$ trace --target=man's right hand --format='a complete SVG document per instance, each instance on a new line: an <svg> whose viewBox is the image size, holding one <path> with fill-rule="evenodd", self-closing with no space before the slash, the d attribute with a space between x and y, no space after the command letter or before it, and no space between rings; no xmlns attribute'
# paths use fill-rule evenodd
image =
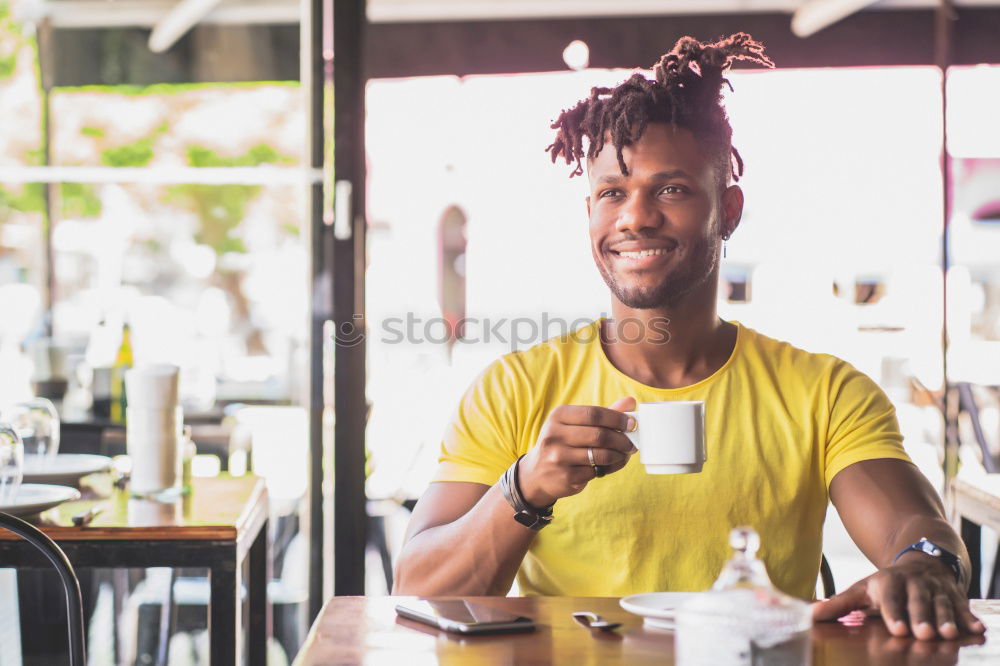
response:
<svg viewBox="0 0 1000 666"><path fill-rule="evenodd" d="M610 474L622 469L636 450L624 432L635 428L634 419L623 412L634 410L637 404L632 397L618 399L610 408L594 406L559 406L552 411L542 428L537 442L521 461L518 470L518 482L525 500L534 507L542 508L550 505L558 499L579 493L597 476L588 456L588 448L593 450L594 463Z"/></svg>

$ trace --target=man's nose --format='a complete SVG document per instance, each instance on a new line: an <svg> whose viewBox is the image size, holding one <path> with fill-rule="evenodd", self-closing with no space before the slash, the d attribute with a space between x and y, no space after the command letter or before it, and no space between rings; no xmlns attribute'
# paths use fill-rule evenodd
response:
<svg viewBox="0 0 1000 666"><path fill-rule="evenodd" d="M619 211L619 215L615 223L616 231L628 231L637 232L643 229L658 228L663 224L664 220L662 213L652 200L648 196L637 195L629 198Z"/></svg>

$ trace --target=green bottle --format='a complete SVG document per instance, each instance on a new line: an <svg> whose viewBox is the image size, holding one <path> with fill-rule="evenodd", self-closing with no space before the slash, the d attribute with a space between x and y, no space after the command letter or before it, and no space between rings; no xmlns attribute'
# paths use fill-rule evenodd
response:
<svg viewBox="0 0 1000 666"><path fill-rule="evenodd" d="M112 369L111 388L111 420L116 423L124 423L127 401L124 378L126 370L132 368L133 360L129 323L123 324L122 337Z"/></svg>

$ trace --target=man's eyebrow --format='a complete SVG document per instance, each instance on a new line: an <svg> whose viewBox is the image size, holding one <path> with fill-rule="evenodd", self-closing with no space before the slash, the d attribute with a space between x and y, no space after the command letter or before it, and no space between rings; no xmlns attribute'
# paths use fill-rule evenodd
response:
<svg viewBox="0 0 1000 666"><path fill-rule="evenodd" d="M650 176L650 180L667 180L677 178L689 178L692 176L682 169L675 169L673 170L661 171ZM608 174L598 178L595 184L610 184L614 185L619 184L625 179L621 175L615 174Z"/></svg>

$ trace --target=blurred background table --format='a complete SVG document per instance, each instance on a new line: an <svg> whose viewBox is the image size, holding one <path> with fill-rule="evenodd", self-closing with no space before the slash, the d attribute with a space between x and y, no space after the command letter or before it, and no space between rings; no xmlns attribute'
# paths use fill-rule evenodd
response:
<svg viewBox="0 0 1000 666"><path fill-rule="evenodd" d="M981 539L981 527L986 526L1000 534L1000 474L986 474L982 475L956 478L951 485L955 516L960 522L961 535L969 552L972 566L970 590L970 597L981 597L982 546ZM1000 558L995 557L986 596L994 599L1000 592Z"/></svg>
<svg viewBox="0 0 1000 666"><path fill-rule="evenodd" d="M318 617L294 665L299 666L348 663L383 664L413 663L464 664L673 664L673 632L644 628L642 619L621 609L616 598L544 597L480 597L467 599L531 617L539 624L533 633L462 636L439 631L432 627L396 616L395 605L412 597L336 597L330 600ZM846 664L893 665L951 665L966 657L978 663L997 663L1000 658L1000 640L973 636L957 641L922 641L891 637L877 617L858 627L848 627L835 622L818 624L813 629L813 666L829 666ZM624 626L612 633L599 633L584 629L571 618L572 611L593 611ZM973 606L993 634L1000 632L1000 602L976 601Z"/></svg>
<svg viewBox="0 0 1000 666"><path fill-rule="evenodd" d="M33 521L64 550L75 568L98 567L198 567L208 569L210 585L209 620L210 664L242 664L244 649L250 665L264 664L267 640L270 635L270 615L266 596L270 570L267 542L268 498L264 480L250 474L240 477L194 478L192 492L172 503L130 498L127 492L110 490L110 479L101 479L107 486L88 489L84 499L62 505L44 513ZM5 566L42 568L49 566L32 547L4 531L0 535L0 559ZM87 527L74 527L72 517L98 503L104 508ZM244 561L249 569L246 584L247 615L245 633L243 629L243 598L241 581Z"/></svg>

